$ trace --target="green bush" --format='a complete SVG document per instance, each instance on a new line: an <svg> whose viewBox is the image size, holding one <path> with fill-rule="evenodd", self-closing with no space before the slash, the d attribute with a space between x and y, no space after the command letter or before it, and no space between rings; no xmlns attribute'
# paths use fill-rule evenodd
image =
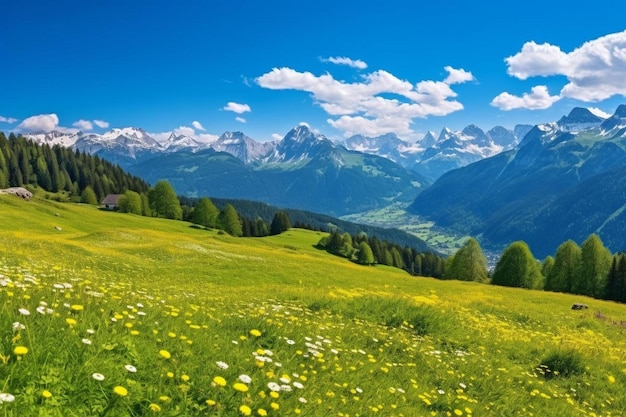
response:
<svg viewBox="0 0 626 417"><path fill-rule="evenodd" d="M566 377L583 373L585 369L583 358L581 354L578 351L571 349L561 350L552 352L541 361L541 363L537 369L539 373L547 379L550 379L556 377Z"/></svg>

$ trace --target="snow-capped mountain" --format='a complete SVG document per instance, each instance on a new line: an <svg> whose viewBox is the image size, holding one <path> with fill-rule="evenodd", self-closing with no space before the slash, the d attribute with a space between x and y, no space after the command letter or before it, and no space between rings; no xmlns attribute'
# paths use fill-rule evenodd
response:
<svg viewBox="0 0 626 417"><path fill-rule="evenodd" d="M37 143L43 144L47 144L50 146L59 145L65 147L72 147L79 138L83 133L79 131L70 133L57 131L48 132L35 132L24 135L27 138Z"/></svg>
<svg viewBox="0 0 626 417"><path fill-rule="evenodd" d="M415 160L426 149L422 141L413 143L402 140L394 132L375 137L368 137L361 135L355 135L343 141L342 145L348 149L384 157L393 161L404 167L407 167L413 164Z"/></svg>
<svg viewBox="0 0 626 417"><path fill-rule="evenodd" d="M562 117L557 123L560 129L572 132L592 129L600 126L605 119L594 114L586 108L577 107L572 109L569 115Z"/></svg>
<svg viewBox="0 0 626 417"><path fill-rule="evenodd" d="M469 125L461 131L453 131L445 126L438 136L433 132L429 132L420 140L413 143L407 142L399 138L394 134L389 134L376 137L367 137L360 135L356 135L345 140L343 144L346 148L385 157L404 167L412 169L432 180L434 180L449 170L457 168L512 148L516 145L523 136L518 135L527 133L532 126L520 125L513 131L498 125L487 132L475 125Z"/></svg>
<svg viewBox="0 0 626 417"><path fill-rule="evenodd" d="M620 106L612 116L598 124L598 120L589 116L587 111L574 111L557 122L540 124L533 127L515 148L447 173L419 195L408 210L434 221L439 226L452 228L467 234L481 236L483 247L501 248L517 240L523 240L533 248L533 254L541 258L554 252L559 244L569 239L579 242L596 232L613 251L620 251L626 246L626 238L623 232L626 219L623 197L626 191L626 106Z"/></svg>
<svg viewBox="0 0 626 417"><path fill-rule="evenodd" d="M236 132L225 132L214 142L209 146L217 151L227 152L245 163L251 163L259 160L275 147L276 143L274 142L268 142L260 143L245 135L244 133L238 131Z"/></svg>
<svg viewBox="0 0 626 417"><path fill-rule="evenodd" d="M153 153L163 151L164 147L141 128L126 127L121 129L116 128L101 135L93 134L84 135L80 136L73 146L76 149L93 154L100 154L104 152L116 154L123 154L135 160L141 153Z"/></svg>
<svg viewBox="0 0 626 417"><path fill-rule="evenodd" d="M335 148L335 145L323 135L315 133L306 124L302 124L290 130L283 139L276 143L275 147L262 159L263 162L272 164L279 163L301 163L309 160L322 154L331 154Z"/></svg>
<svg viewBox="0 0 626 417"><path fill-rule="evenodd" d="M173 131L168 138L165 143L161 143L161 146L163 146L167 152L196 151L208 145L202 144L191 137L182 134L176 135Z"/></svg>

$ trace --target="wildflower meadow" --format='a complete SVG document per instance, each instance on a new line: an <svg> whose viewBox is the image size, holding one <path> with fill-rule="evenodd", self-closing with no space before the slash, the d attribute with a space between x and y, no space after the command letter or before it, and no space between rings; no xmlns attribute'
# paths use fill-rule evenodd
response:
<svg viewBox="0 0 626 417"><path fill-rule="evenodd" d="M621 416L626 408L626 306L577 296L414 277L392 268L360 266L313 248L321 233L294 229L277 236L254 239L236 238L190 227L187 223L99 211L92 207L39 200L24 202L8 195L0 199L0 416L374 416ZM589 310L571 311L572 302L588 303Z"/></svg>

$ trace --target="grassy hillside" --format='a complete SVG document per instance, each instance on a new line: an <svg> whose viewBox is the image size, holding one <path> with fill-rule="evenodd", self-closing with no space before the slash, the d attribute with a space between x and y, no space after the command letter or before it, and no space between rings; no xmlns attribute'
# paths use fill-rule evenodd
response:
<svg viewBox="0 0 626 417"><path fill-rule="evenodd" d="M321 234L297 229L276 237L240 239L192 228L185 223L100 211L92 207L39 200L25 202L11 196L0 196L0 402L0 412L7 416L139 416L250 415L355 416L384 415L395 416L543 416L620 416L626 408L626 334L626 306L573 296L412 277L392 268L360 266L313 249ZM587 302L589 310L570 311L573 302Z"/></svg>

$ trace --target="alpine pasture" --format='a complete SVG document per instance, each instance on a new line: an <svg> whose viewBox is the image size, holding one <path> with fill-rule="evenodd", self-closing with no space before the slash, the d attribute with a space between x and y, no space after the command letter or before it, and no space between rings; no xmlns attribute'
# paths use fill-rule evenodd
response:
<svg viewBox="0 0 626 417"><path fill-rule="evenodd" d="M360 266L313 248L323 234L296 229L268 238L236 238L192 227L189 223L101 211L91 206L38 199L27 202L12 196L0 196L0 416L341 416L621 416L626 408L626 306L577 296L414 277L394 268ZM582 302L590 308L572 311L572 304Z"/></svg>

